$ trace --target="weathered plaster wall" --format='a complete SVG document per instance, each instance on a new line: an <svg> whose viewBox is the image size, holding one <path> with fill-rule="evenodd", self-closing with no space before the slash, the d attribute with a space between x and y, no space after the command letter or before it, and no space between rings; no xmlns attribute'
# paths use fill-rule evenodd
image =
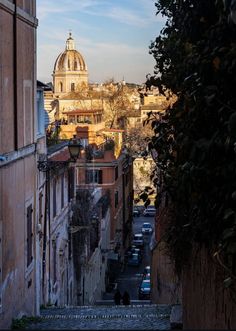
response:
<svg viewBox="0 0 236 331"><path fill-rule="evenodd" d="M35 185L35 163L34 156L32 155L1 169L0 175L1 185L0 190L1 202L1 210L0 217L3 221L2 232L2 312L0 323L1 327L8 327L12 317L17 317L22 314L34 314L35 308L35 276L34 269L35 257L34 244L33 247L33 259L29 267L26 262L27 250L27 230L26 215L27 207L32 204L33 213L32 214L32 239L34 243L35 233L34 225L35 205L34 197ZM21 297L21 300L16 299Z"/></svg>

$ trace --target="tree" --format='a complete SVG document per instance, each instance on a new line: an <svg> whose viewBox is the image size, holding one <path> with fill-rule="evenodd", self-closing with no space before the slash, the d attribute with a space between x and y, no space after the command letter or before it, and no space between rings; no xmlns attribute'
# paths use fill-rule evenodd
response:
<svg viewBox="0 0 236 331"><path fill-rule="evenodd" d="M149 149L157 151L157 163L161 173L164 187L169 193L173 201L174 214L167 231L166 242L175 261L177 270L184 264L193 242L206 245L214 250L216 255L225 267L230 276L233 272L236 254L236 159L236 99L235 95L236 75L236 44L235 1L209 0L159 0L156 4L157 12L167 16L167 22L160 35L150 44L150 52L156 60L154 75L148 77L147 88L153 85L158 86L161 92L167 88L178 96L177 102L158 120L154 120L152 124L154 132L153 136L149 141Z"/></svg>
<svg viewBox="0 0 236 331"><path fill-rule="evenodd" d="M127 111L131 107L131 103L129 99L130 89L126 86L121 83L115 83L113 79L104 83L103 88L104 86L103 93L105 113L105 120L107 124L110 128L121 128L119 124L121 120L125 121Z"/></svg>
<svg viewBox="0 0 236 331"><path fill-rule="evenodd" d="M141 123L140 125L136 125L136 126L129 129L126 133L124 139L124 143L132 156L139 155L146 151L147 148L148 138L152 136L152 131L151 127L147 125L143 126Z"/></svg>

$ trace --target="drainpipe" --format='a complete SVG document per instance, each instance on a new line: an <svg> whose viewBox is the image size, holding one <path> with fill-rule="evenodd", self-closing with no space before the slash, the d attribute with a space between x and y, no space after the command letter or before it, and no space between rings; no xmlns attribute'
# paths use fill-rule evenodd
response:
<svg viewBox="0 0 236 331"><path fill-rule="evenodd" d="M50 184L49 175L50 169L47 173L47 177L48 193L48 227L49 243L48 252L49 250L48 263L48 294L49 302L51 302L51 235L50 226L51 222L50 209L51 204L50 197Z"/></svg>
<svg viewBox="0 0 236 331"><path fill-rule="evenodd" d="M18 106L17 87L17 6L16 4L17 0L14 0L14 5L13 24L13 78L14 80L13 93L14 121L14 150L18 150L18 116L17 111Z"/></svg>

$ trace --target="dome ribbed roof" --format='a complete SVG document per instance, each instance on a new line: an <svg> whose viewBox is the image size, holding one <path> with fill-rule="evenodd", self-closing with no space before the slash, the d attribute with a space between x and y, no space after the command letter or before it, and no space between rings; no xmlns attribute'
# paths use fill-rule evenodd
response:
<svg viewBox="0 0 236 331"><path fill-rule="evenodd" d="M66 48L64 52L60 53L56 60L54 67L54 72L57 71L87 71L87 67L85 62L81 54L76 50L75 45L74 39L71 36L71 32L66 42Z"/></svg>

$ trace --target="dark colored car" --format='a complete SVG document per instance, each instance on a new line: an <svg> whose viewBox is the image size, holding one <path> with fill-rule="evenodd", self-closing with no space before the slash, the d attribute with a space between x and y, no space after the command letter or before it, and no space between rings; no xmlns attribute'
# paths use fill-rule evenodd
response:
<svg viewBox="0 0 236 331"><path fill-rule="evenodd" d="M152 225L148 222L144 222L146 223L143 223L142 230L141 230L143 234L151 234L153 231Z"/></svg>
<svg viewBox="0 0 236 331"><path fill-rule="evenodd" d="M151 266L145 266L143 273L143 275L148 274L146 273L150 273L151 268L149 267Z"/></svg>
<svg viewBox="0 0 236 331"><path fill-rule="evenodd" d="M144 245L143 234L139 233L140 234L135 234L133 238L132 245L134 245L138 247L143 247Z"/></svg>
<svg viewBox="0 0 236 331"><path fill-rule="evenodd" d="M140 262L140 258L138 254L134 253L132 253L128 258L127 264L130 266L139 266Z"/></svg>
<svg viewBox="0 0 236 331"><path fill-rule="evenodd" d="M136 247L137 246L132 246L129 251L128 251L130 255L133 254L138 254L141 262L142 258L142 253L141 249Z"/></svg>
<svg viewBox="0 0 236 331"><path fill-rule="evenodd" d="M150 280L142 280L142 281L139 287L139 299L146 299L146 300L150 299L151 289Z"/></svg>
<svg viewBox="0 0 236 331"><path fill-rule="evenodd" d="M137 208L133 208L133 216L135 217L139 217L140 216L140 212Z"/></svg>
<svg viewBox="0 0 236 331"><path fill-rule="evenodd" d="M144 210L143 215L144 216L148 216L152 217L156 215L156 208L153 206L149 206Z"/></svg>
<svg viewBox="0 0 236 331"><path fill-rule="evenodd" d="M147 273L143 275L143 280L149 280L150 282L150 273Z"/></svg>

